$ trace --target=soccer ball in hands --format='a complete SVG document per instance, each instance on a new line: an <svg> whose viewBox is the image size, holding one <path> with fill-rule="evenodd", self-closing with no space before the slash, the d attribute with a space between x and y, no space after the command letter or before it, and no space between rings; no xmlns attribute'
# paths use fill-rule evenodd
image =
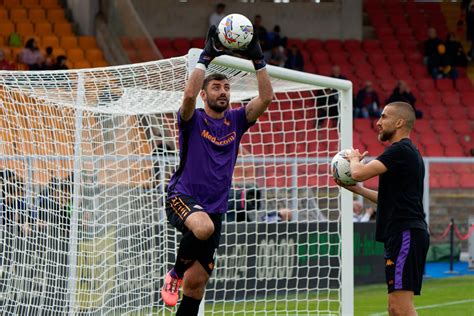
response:
<svg viewBox="0 0 474 316"><path fill-rule="evenodd" d="M334 178L340 181L346 185L352 185L356 183L356 181L352 179L350 169L350 162L346 158L347 150L342 150L336 154L333 158L331 162L331 167L332 173Z"/></svg>
<svg viewBox="0 0 474 316"><path fill-rule="evenodd" d="M240 14L230 14L222 19L218 26L218 37L223 46L231 50L242 50L246 48L251 41L253 37L254 33L253 26L249 19L244 16Z"/></svg>

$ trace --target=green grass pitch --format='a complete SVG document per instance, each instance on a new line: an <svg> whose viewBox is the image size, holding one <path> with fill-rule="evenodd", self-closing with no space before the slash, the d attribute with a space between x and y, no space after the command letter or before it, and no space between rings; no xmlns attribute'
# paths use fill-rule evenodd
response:
<svg viewBox="0 0 474 316"><path fill-rule="evenodd" d="M422 295L415 298L415 304L419 316L474 316L474 276L463 276L461 277L455 277L439 279L431 279L425 280L422 291ZM256 303L252 302L246 302L219 304L206 304L206 312L214 312L214 315L250 316L251 315L259 316L270 315L286 315L286 309L293 310L300 310L293 315L309 316L316 315L331 315L331 313L317 314L317 305L316 296L311 299L302 301L292 300L287 301L283 300L272 301L270 302L260 301ZM355 288L355 316L380 315L388 315L386 312L387 301L386 286L383 284L379 285L363 286ZM321 309L326 310L331 310L331 306L326 303L320 304ZM256 309L258 312L250 312ZM307 310L313 310L308 314ZM232 311L239 311L233 314Z"/></svg>
<svg viewBox="0 0 474 316"><path fill-rule="evenodd" d="M305 316L326 315L337 315L338 306L335 295L320 293L319 297L327 300L318 304L317 294L306 295L297 299L295 296L273 298L266 300L239 302L213 303L209 302L205 305L206 315L225 316L268 316L291 315ZM424 281L422 295L415 297L415 304L419 316L474 316L474 276L461 276L439 279L429 279ZM355 300L354 316L379 316L388 315L386 312L387 300L386 287L385 284L355 287ZM146 315L175 315L169 311L156 310L151 314L146 312ZM126 315L143 315L140 313L130 313ZM327 303L333 299L333 303ZM291 311L287 315L287 310Z"/></svg>

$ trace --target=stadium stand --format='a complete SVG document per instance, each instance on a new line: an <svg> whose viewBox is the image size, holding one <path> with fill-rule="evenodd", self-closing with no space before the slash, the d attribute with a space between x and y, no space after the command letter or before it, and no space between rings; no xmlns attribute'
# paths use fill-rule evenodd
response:
<svg viewBox="0 0 474 316"><path fill-rule="evenodd" d="M21 49L9 46L9 37L15 33L19 35L23 44L30 38L35 38L42 53L49 46L53 48L54 55L57 56L65 54L68 60L67 65L70 68L89 67L103 67L108 65L93 36L79 36L75 34L72 23L68 19L64 9L58 0L0 0L0 47L5 53L7 61L17 63L17 56ZM17 69L26 69L21 65L17 65Z"/></svg>
<svg viewBox="0 0 474 316"><path fill-rule="evenodd" d="M366 80L371 80L381 100L385 100L392 92L398 80L406 81L417 99L416 108L423 113L423 118L418 120L413 141L419 146L422 154L429 156L470 156L470 150L474 148L472 118L473 120L474 89L467 71L461 68L459 72L460 77L454 82L450 79L432 80L423 61L423 41L427 39L428 27L435 27L440 38L444 39L449 32L456 32L459 10L458 4L454 4L455 9L443 3L365 0L364 9L375 32L376 38L372 39L342 41L331 39L327 40L290 38L287 46L296 45L302 52L305 62L304 71L330 76L332 65L339 65L343 75L353 82L355 93ZM373 122L365 119L356 119L354 123L354 144L374 154L381 152L384 147L377 141ZM185 54L189 47L202 47L204 39L164 38L155 38L154 42L165 58ZM455 171L451 177L438 178L436 171L431 185L435 187L454 188L458 186L461 178L466 178L464 173ZM264 145L260 154L274 155L291 154L299 150L306 152L308 147L289 146L285 148ZM261 127L264 131L271 132L271 125L263 123ZM468 186L474 186L472 170L467 170L471 176ZM269 115L283 110L272 108ZM289 133L284 127L290 125L283 124L282 132Z"/></svg>

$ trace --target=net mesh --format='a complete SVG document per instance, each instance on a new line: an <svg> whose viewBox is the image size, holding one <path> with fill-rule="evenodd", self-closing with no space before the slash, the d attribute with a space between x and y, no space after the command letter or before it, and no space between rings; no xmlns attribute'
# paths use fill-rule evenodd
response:
<svg viewBox="0 0 474 316"><path fill-rule="evenodd" d="M167 224L164 212L165 186L178 164L176 115L188 74L187 56L148 63L89 70L53 72L0 72L0 141L1 197L0 310L3 315L73 315L170 314L159 298L163 277L174 261L179 239L178 233ZM330 179L329 160L340 146L340 91L271 78L276 97L270 108L242 139L239 158L236 168L214 273L207 287L205 298L206 315L309 315L338 313L341 309L340 236L340 204L339 191ZM258 93L255 74L231 68L212 66L209 72L222 72L229 76L232 88L232 107L242 106Z"/></svg>

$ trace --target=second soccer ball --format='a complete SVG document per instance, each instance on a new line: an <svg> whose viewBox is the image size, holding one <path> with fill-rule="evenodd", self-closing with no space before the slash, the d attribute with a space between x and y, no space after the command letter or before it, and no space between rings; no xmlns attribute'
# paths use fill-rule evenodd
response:
<svg viewBox="0 0 474 316"><path fill-rule="evenodd" d="M254 35L254 30L252 24L248 18L240 14L230 14L222 19L218 26L218 37L221 43L227 48L233 50L242 50L246 48L251 41Z"/></svg>
<svg viewBox="0 0 474 316"><path fill-rule="evenodd" d="M356 183L356 181L352 179L350 169L350 164L346 157L346 150L342 150L336 154L333 158L331 162L331 168L333 176L336 179L347 185L352 185Z"/></svg>

